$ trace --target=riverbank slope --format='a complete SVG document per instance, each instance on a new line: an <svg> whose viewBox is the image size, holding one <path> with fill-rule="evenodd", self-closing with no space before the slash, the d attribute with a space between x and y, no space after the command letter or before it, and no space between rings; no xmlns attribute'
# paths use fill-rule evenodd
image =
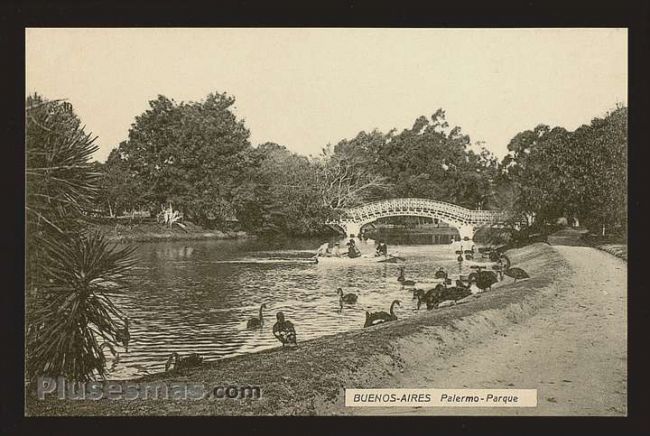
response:
<svg viewBox="0 0 650 436"><path fill-rule="evenodd" d="M555 246L556 251L568 262L570 272L559 276L557 284L558 294L534 316L515 324L493 336L448 358L439 360L435 366L425 366L400 374L394 382L404 387L434 386L438 388L537 388L538 402L537 408L429 408L355 409L356 413L386 415L498 415L579 416L627 416L627 264L607 253L580 244L575 239L573 244Z"/></svg>
<svg viewBox="0 0 650 436"><path fill-rule="evenodd" d="M28 395L28 415L276 415L344 414L353 412L343 406L343 388L405 387L399 375L409 371L416 375L428 368L437 368L443 362L468 349L499 336L504 330L529 318L568 290L562 278L571 274L569 264L556 250L545 244L538 243L508 252L513 264L524 268L533 278L516 284L507 279L481 297L466 304L430 311L423 311L420 315L367 329L362 329L300 343L296 349L275 349L209 363L199 368L179 372L158 374L142 378L139 382L200 382L212 385L230 385L261 386L263 396L258 400L237 400L209 399L198 401L157 400L111 401L61 401L54 399L39 401ZM459 388L467 382L458 377L453 384ZM414 384L420 387L431 385L427 382Z"/></svg>

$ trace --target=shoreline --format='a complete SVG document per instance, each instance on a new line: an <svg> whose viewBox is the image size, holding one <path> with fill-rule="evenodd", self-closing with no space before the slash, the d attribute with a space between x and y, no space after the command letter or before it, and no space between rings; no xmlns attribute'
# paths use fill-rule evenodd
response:
<svg viewBox="0 0 650 436"><path fill-rule="evenodd" d="M588 235L584 235L582 238L586 245L610 254L627 262L628 260L628 245L626 240L619 237L611 238L595 237Z"/></svg>
<svg viewBox="0 0 650 436"><path fill-rule="evenodd" d="M236 230L215 230L205 229L187 221L184 229L177 226L170 228L162 224L156 223L139 223L112 223L110 224L92 223L91 228L103 234L107 241L115 243L146 242L157 242L213 240L222 240L251 239L264 238L265 234L251 233L246 231ZM330 233L319 234L292 235L277 234L276 237L298 237L331 236Z"/></svg>
<svg viewBox="0 0 650 436"><path fill-rule="evenodd" d="M257 238L257 235L251 234L244 232L228 232L214 231L215 232L162 233L155 233L129 234L123 235L105 234L107 240L111 242L123 243L132 242L154 242L175 241L198 240L210 240L214 239L219 240L246 239L250 239Z"/></svg>
<svg viewBox="0 0 650 436"><path fill-rule="evenodd" d="M627 262L628 260L628 253L626 244L604 244L602 245L597 245L593 247L597 249L612 255Z"/></svg>
<svg viewBox="0 0 650 436"><path fill-rule="evenodd" d="M153 413L163 415L323 415L352 413L342 405L344 388L366 387L391 387L394 383L394 376L413 364L414 347L420 349L424 344L430 360L440 355L458 352L473 342L492 337L495 332L532 316L559 292L554 282L559 275L567 272L568 266L554 249L546 244L537 243L507 252L513 263L529 272L532 278L522 282L503 281L499 286L468 303L422 313L415 316L366 329L359 329L302 342L294 349L275 348L207 363L199 367L182 371L154 374L118 383L141 382L182 382L214 384L260 386L263 396L258 400L226 400L208 399L197 401L157 400L154 405L144 400L124 401L62 401L54 399L37 400L33 393L27 395L26 413L31 416L64 415L148 415Z"/></svg>
<svg viewBox="0 0 650 436"><path fill-rule="evenodd" d="M195 240L207 240L214 239L221 240L254 238L258 236L242 231L226 230L228 231L214 230L209 230L189 222L184 223L184 229L179 226L169 227L163 224L152 222L132 222L122 223L118 222L104 223L95 222L91 224L91 228L101 233L109 242L118 243L141 242L155 242L172 241Z"/></svg>

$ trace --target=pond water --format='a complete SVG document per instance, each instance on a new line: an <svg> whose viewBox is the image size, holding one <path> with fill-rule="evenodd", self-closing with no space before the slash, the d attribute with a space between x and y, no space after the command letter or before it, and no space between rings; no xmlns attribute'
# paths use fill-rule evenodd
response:
<svg viewBox="0 0 650 436"><path fill-rule="evenodd" d="M323 239L195 241L142 243L135 252L140 261L131 274L132 286L128 292L113 297L131 320L129 351L120 349L120 359L108 377L115 379L125 379L163 371L165 362L173 351L182 355L197 352L207 361L259 351L281 345L271 334L276 312L281 311L295 324L299 341L361 328L365 320L365 311L387 311L394 298L403 302L395 311L399 318L417 315L416 305L411 292L397 281L398 266L405 266L407 279L416 281L416 286L425 289L435 286L434 271L440 266L445 267L452 277L470 272L456 260L458 246L440 235L412 235L402 238L394 233L383 238L389 243L389 252L397 253L407 260L398 264L386 263L310 263L309 259ZM340 308L336 290L338 286L359 296L358 303ZM257 316L261 303L266 303L263 328L249 331L246 325L248 318ZM374 253L374 240L357 242L363 254ZM443 240L446 244L431 244Z"/></svg>

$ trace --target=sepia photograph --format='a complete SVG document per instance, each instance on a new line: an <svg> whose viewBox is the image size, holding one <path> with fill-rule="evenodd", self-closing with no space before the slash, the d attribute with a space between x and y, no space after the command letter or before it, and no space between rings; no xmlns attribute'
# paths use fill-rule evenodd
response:
<svg viewBox="0 0 650 436"><path fill-rule="evenodd" d="M25 416L561 416L628 417L628 28L593 28L137 27L26 27L25 32L25 257L24 356Z"/></svg>

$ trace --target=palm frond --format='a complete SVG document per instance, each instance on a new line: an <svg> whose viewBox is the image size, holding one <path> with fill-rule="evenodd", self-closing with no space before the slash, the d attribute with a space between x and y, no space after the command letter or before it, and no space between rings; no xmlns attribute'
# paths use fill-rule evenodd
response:
<svg viewBox="0 0 650 436"><path fill-rule="evenodd" d="M105 374L105 361L103 349L98 343L98 339L111 345L117 345L116 335L119 329L123 328L121 312L105 294L106 282L118 283L124 280L129 269L134 263L133 247L111 247L101 234L91 233L79 238L62 238L44 241L46 258L43 268L44 274L44 286L39 292L39 303L31 313L31 328L28 332L28 369L31 374L43 374L62 375L72 380L86 380Z"/></svg>

